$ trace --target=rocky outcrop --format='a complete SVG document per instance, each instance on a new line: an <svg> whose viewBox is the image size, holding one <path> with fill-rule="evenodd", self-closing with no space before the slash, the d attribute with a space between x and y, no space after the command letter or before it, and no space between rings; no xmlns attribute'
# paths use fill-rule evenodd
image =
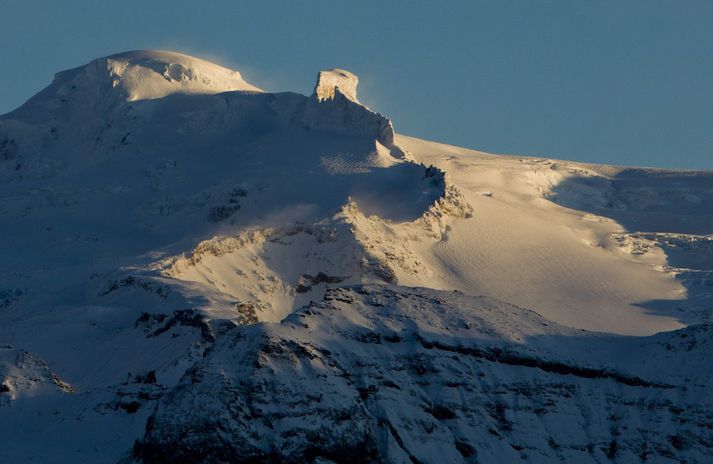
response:
<svg viewBox="0 0 713 464"><path fill-rule="evenodd" d="M358 103L357 94L358 77L354 74L348 71L340 69L332 69L319 72L314 92L314 95L318 101L333 100L337 92L353 102Z"/></svg>
<svg viewBox="0 0 713 464"><path fill-rule="evenodd" d="M0 407L9 405L14 400L24 397L31 397L37 395L45 395L68 394L73 392L72 386L60 378L43 360L24 350L15 349L10 345L0 346Z"/></svg>
<svg viewBox="0 0 713 464"><path fill-rule="evenodd" d="M398 159L403 159L407 157L406 153L397 146L394 141L394 129L391 120L379 113L374 112L359 102L357 96L358 77L351 72L339 69L334 69L319 72L314 92L305 112L304 121L309 128L341 132L360 133L374 137L378 143L390 150L391 155Z"/></svg>
<svg viewBox="0 0 713 464"><path fill-rule="evenodd" d="M443 237L447 230L449 220L456 218L473 218L473 209L462 194L453 184L448 181L447 173L433 166L424 167L425 171L424 178L430 179L433 184L438 186L443 189L443 195L432 205L426 210L420 220L432 236L439 239Z"/></svg>

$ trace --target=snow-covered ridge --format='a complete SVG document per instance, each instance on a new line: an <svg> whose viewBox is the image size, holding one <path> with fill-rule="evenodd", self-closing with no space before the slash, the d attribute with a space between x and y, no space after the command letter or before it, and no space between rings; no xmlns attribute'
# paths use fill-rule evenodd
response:
<svg viewBox="0 0 713 464"><path fill-rule="evenodd" d="M238 328L221 340L160 402L147 426L145 438L134 447L134 456L146 462L348 462L431 463L573 462L584 463L657 461L706 462L713 439L710 395L704 395L710 369L692 378L655 368L665 359L686 365L689 356L702 356L711 344L710 327L702 326L658 337L609 339L602 335L576 331L553 324L533 313L495 300L449 292L372 285L329 289L322 301L310 303L279 324ZM633 363L620 353L634 352L640 361Z"/></svg>
<svg viewBox="0 0 713 464"><path fill-rule="evenodd" d="M258 321L278 322L296 308L319 296L329 284L384 283L395 284L406 278L409 283L428 284L430 276L419 264L413 244L397 226L375 215L369 216L359 209L359 202L352 201L344 206L335 216L312 224L297 224L253 230L230 236L218 236L201 242L191 252L161 260L155 267L164 274L180 281L194 282L221 291L252 310L251 317ZM419 241L434 242L444 239L450 221L472 217L473 211L456 188L447 183L445 174L436 168L423 166L423 177L441 192L441 196L423 212L422 216L410 224L410 234L424 237Z"/></svg>
<svg viewBox="0 0 713 464"><path fill-rule="evenodd" d="M97 59L85 65L56 74L52 84L28 103L36 109L52 110L69 100L73 101L108 99L112 102L147 100L161 98L175 93L192 94L211 94L230 91L245 91L260 92L260 89L245 81L239 72L218 65L201 59L175 52L165 51L132 51Z"/></svg>

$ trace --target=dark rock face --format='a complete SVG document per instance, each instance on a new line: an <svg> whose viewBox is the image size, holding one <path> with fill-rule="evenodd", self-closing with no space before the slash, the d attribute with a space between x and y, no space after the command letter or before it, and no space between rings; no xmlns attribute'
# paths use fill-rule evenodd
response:
<svg viewBox="0 0 713 464"><path fill-rule="evenodd" d="M99 296L104 296L122 289L131 288L137 288L146 291L147 293L154 294L164 299L168 297L170 290L169 286L157 284L158 283L132 276L128 276L121 279L107 281L104 287L99 294Z"/></svg>
<svg viewBox="0 0 713 464"><path fill-rule="evenodd" d="M6 137L0 137L0 160L10 160L14 159L17 155L18 150L15 141Z"/></svg>
<svg viewBox="0 0 713 464"><path fill-rule="evenodd" d="M229 354L230 359L223 359L241 372L236 375L196 366L184 378L180 385L169 394L159 407L161 411L147 425L146 440L139 450L144 462L310 462L319 457L342 462L371 462L376 452L367 410L335 366L328 367L326 354L288 340L275 340L260 334L249 334L256 336L259 342L238 335L232 340L237 350ZM333 372L320 387L316 383L311 390L303 390L305 381L316 382L326 374L305 373L282 385L271 384L267 379L275 369L288 369L295 363L318 365ZM188 408L166 423L159 414L173 414L178 405ZM326 394L330 396L329 406L320 402ZM249 378L265 380L253 383ZM202 392L194 397L197 390Z"/></svg>
<svg viewBox="0 0 713 464"><path fill-rule="evenodd" d="M349 463L374 462L434 463L443 462L593 462L663 458L702 463L713 454L713 403L703 395L701 379L692 383L675 373L645 371L613 358L610 366L589 366L586 353L603 342L600 337L556 326L527 311L492 300L420 289L408 290L377 286L328 289L323 302L309 304L279 324L261 324L237 328L218 339L204 359L192 367L176 387L165 396L148 422L144 439L135 447L134 456L146 463L173 462L179 463L326 462ZM684 336L674 333L639 339L621 339L619 349L636 350L652 364L663 353L674 357L697 338L696 348L706 349L711 331L689 328ZM525 344L517 340L521 331L536 333L539 325L543 340Z"/></svg>

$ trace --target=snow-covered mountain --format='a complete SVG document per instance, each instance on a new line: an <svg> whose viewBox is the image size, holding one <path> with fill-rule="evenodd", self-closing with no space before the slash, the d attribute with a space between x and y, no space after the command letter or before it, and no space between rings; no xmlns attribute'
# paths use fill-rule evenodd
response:
<svg viewBox="0 0 713 464"><path fill-rule="evenodd" d="M143 462L147 463L348 462L428 463L575 462L713 462L713 365L708 355L713 342L713 173L614 167L535 158L493 155L398 135L389 119L359 103L356 75L340 69L319 72L313 96L263 92L235 71L175 52L141 51L114 55L56 75L53 83L12 113L0 116L0 439L0 462Z"/></svg>

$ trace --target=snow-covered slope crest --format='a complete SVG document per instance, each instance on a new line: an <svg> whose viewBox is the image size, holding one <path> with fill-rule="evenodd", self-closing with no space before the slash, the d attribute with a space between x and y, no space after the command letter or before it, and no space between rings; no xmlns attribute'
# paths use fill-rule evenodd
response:
<svg viewBox="0 0 713 464"><path fill-rule="evenodd" d="M161 260L155 267L166 276L184 282L191 282L219 292L236 302L251 321L278 322L294 310L320 296L328 286L376 282L426 285L433 282L433 277L419 261L414 249L422 242L435 243L445 238L448 224L454 220L472 215L472 210L454 187L448 185L442 172L435 169L426 169L425 175L444 190L444 194L404 230L376 216L366 216L355 201L347 204L334 217L311 224L300 224L247 231L233 236L218 236L202 242L191 252Z"/></svg>
<svg viewBox="0 0 713 464"><path fill-rule="evenodd" d="M155 99L178 93L187 94L212 94L230 91L245 91L260 92L260 89L245 81L239 72L195 57L171 51L142 50L122 53L96 59L85 65L55 74L54 80L50 86L27 103L34 110L51 110L59 107L71 99L76 104L82 102L96 104L101 101L107 106L120 102Z"/></svg>

